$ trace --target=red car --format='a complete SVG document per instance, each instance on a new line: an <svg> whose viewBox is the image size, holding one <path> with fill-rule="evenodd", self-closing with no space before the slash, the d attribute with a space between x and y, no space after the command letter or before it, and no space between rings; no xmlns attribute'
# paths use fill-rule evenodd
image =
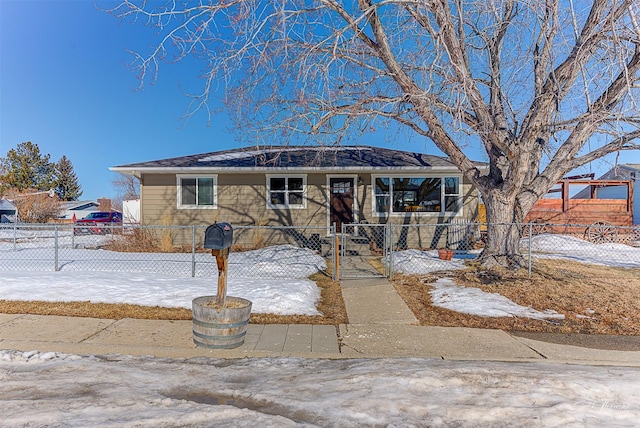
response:
<svg viewBox="0 0 640 428"><path fill-rule="evenodd" d="M74 235L83 234L104 234L113 232L113 228L103 226L111 226L122 225L122 214L119 212L110 212L95 212L91 213L84 218L76 221L74 225Z"/></svg>

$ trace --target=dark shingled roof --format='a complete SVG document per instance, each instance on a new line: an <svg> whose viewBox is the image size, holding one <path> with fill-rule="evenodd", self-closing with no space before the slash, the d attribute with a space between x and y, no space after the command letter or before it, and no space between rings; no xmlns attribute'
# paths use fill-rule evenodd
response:
<svg viewBox="0 0 640 428"><path fill-rule="evenodd" d="M290 169L303 169L307 168L320 169L377 169L430 168L456 168L446 157L366 146L315 147L311 146L278 146L267 148L249 147L138 163L123 165L111 168L114 170L167 169L197 168L202 169L247 169L254 170L258 168L273 169L285 168Z"/></svg>
<svg viewBox="0 0 640 428"><path fill-rule="evenodd" d="M0 211L10 211L15 212L16 208L12 203L7 200L3 198L4 199L0 199Z"/></svg>

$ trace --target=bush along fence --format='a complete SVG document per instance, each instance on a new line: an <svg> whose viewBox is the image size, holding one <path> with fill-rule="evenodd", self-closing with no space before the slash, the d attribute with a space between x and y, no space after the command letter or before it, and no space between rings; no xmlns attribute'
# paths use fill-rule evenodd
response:
<svg viewBox="0 0 640 428"><path fill-rule="evenodd" d="M389 277L396 273L424 273L462 267L465 260L475 259L482 250L489 225L466 222L451 222L440 224L351 224L340 227L235 226L228 271L239 276L258 274L284 278L292 269L302 272L321 272L335 279L371 277ZM213 276L217 274L215 259L203 246L205 226L102 226L98 231L80 230L72 224L1 224L0 229L0 271L104 271L149 272L180 276ZM520 253L528 260L530 268L535 258L566 258L584 262L640 269L640 228L599 225L545 225L531 223L521 225Z"/></svg>

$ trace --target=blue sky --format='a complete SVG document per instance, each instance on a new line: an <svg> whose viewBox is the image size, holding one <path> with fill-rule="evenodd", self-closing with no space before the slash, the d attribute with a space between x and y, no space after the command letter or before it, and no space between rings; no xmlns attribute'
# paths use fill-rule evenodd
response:
<svg viewBox="0 0 640 428"><path fill-rule="evenodd" d="M38 145L42 153L51 155L51 161L56 162L63 154L71 160L83 191L82 200L116 196L117 191L111 183L116 174L108 170L111 166L246 146L228 131L231 123L225 114L215 115L209 127L204 113L195 116L185 125L180 119L187 109L189 100L180 88L198 88L199 64L194 62L162 66L157 83L137 92L138 82L134 72L127 68L130 57L126 50L145 49L153 44L153 33L143 26L124 23L97 8L106 8L116 2L73 0L0 0L0 157L22 142L30 141ZM378 135L361 143L371 145L384 145L386 137ZM398 149L425 151L414 146L394 144Z"/></svg>
<svg viewBox="0 0 640 428"><path fill-rule="evenodd" d="M216 116L208 128L205 117L196 116L184 127L180 119L189 101L181 92L180 85L195 84L196 70L188 70L188 64L163 68L157 83L138 92L135 74L126 67L129 58L126 48L143 48L153 43L145 27L119 23L117 19L96 9L94 1L77 0L73 1L0 0L0 157L23 141L32 141L55 162L64 154L71 160L83 190L82 200L114 196L116 192L111 183L115 173L108 170L110 166L218 150L240 146L237 140L225 131L228 127L225 115ZM110 3L98 2L99 7Z"/></svg>
<svg viewBox="0 0 640 428"><path fill-rule="evenodd" d="M196 115L186 125L179 120L186 110L189 99L183 95L180 88L197 88L198 63L191 61L175 65L162 65L158 81L142 91L136 91L138 84L135 75L126 65L130 58L126 50L144 50L154 43L152 31L140 25L122 23L96 7L108 8L114 1L70 0L0 0L0 157L25 140L33 142L55 162L63 155L71 160L83 191L82 200L116 196L116 192L111 183L116 174L108 170L110 166L233 148L247 145L228 132L229 121L225 114L215 115L209 127L204 114ZM430 143L394 140L393 135L367 135L358 143L441 155ZM606 162L597 162L580 171L602 173L610 168L612 157ZM623 154L621 162L640 162L640 154ZM482 160L479 154L471 158Z"/></svg>

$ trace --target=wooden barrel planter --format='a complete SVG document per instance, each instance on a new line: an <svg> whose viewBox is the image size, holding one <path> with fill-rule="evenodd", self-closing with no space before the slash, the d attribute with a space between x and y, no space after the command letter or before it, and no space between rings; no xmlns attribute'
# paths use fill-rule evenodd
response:
<svg viewBox="0 0 640 428"><path fill-rule="evenodd" d="M224 349L231 349L243 345L247 329L252 305L251 301L242 298L227 296L223 307L217 304L217 296L201 296L192 300L193 340L196 345L200 347Z"/></svg>

